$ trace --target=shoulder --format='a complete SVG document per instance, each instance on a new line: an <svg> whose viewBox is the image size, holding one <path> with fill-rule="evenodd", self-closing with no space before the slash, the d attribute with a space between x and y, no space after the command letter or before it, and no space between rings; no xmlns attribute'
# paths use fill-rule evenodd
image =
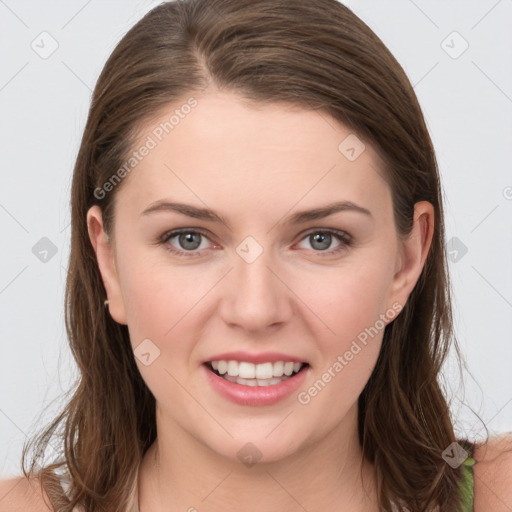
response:
<svg viewBox="0 0 512 512"><path fill-rule="evenodd" d="M39 480L36 478L28 479L23 476L13 478L0 480L0 512L53 512L54 510L46 494L41 489Z"/></svg>
<svg viewBox="0 0 512 512"><path fill-rule="evenodd" d="M510 512L512 508L512 434L508 433L490 439L486 442L477 444L473 456L476 462L473 467L474 481L474 512L485 512L491 510L495 512Z"/></svg>

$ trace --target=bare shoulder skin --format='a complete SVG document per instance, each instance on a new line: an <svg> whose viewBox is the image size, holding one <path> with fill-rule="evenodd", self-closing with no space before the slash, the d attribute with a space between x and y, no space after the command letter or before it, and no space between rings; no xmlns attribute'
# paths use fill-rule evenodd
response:
<svg viewBox="0 0 512 512"><path fill-rule="evenodd" d="M474 457L477 462L473 467L475 486L474 512L484 512L492 510L494 512L510 512L512 508L512 434L505 434L490 439L488 443L479 445L475 450Z"/></svg>
<svg viewBox="0 0 512 512"><path fill-rule="evenodd" d="M29 480L23 476L0 480L0 512L54 512L46 493L42 494L40 487L39 480L34 478Z"/></svg>

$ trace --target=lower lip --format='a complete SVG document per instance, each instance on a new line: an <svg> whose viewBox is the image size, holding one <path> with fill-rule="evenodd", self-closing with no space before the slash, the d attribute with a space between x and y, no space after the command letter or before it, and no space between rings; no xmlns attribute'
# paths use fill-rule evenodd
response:
<svg viewBox="0 0 512 512"><path fill-rule="evenodd" d="M304 381L309 370L309 366L302 370L300 372L276 385L266 386L246 386L231 382L219 376L209 369L206 365L202 365L203 369L206 373L206 376L213 388L223 397L239 405L254 406L265 406L272 405L288 397L297 390Z"/></svg>

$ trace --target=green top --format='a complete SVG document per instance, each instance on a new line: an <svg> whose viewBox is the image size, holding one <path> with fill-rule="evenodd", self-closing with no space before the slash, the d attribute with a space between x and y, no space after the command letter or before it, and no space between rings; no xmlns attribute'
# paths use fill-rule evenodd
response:
<svg viewBox="0 0 512 512"><path fill-rule="evenodd" d="M462 464L462 475L459 490L461 498L461 507L460 512L473 512L474 492L474 483L473 466L476 461L472 458L471 453Z"/></svg>

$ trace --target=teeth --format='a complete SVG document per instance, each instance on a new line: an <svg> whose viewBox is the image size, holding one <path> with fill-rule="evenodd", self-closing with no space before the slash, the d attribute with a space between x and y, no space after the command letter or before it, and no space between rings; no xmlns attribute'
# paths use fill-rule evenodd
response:
<svg viewBox="0 0 512 512"><path fill-rule="evenodd" d="M254 364L246 362L240 362L238 366L238 374L241 378L248 379L254 379L256 376L256 367ZM260 378L266 378L259 375L257 376Z"/></svg>
<svg viewBox="0 0 512 512"><path fill-rule="evenodd" d="M284 376L288 377L302 369L303 363L297 362L289 362L279 361L274 363L270 362L255 364L248 362L231 360L227 361L223 360L211 361L212 368L222 375L226 375L230 377L238 377L241 379L250 379L255 382L260 380L265 382L270 381L275 378L283 377ZM251 386L256 384L247 384ZM267 385L264 383L261 385Z"/></svg>
<svg viewBox="0 0 512 512"><path fill-rule="evenodd" d="M284 364L284 373L286 376L290 376L293 372L294 363L292 362L288 362Z"/></svg>
<svg viewBox="0 0 512 512"><path fill-rule="evenodd" d="M227 366L227 372L229 376L239 376L239 368L238 370L239 365L238 362L234 361L228 361Z"/></svg>
<svg viewBox="0 0 512 512"><path fill-rule="evenodd" d="M254 365L256 370L256 378L259 379L269 379L273 377L273 364L269 362L270 363L266 363ZM240 377L246 377L242 374L240 374Z"/></svg>
<svg viewBox="0 0 512 512"><path fill-rule="evenodd" d="M268 379L246 379L239 377L230 376L226 374L224 377L228 381L252 387L259 386L270 386L278 384L285 380L286 380L290 377L283 376L285 377L272 378Z"/></svg>
<svg viewBox="0 0 512 512"><path fill-rule="evenodd" d="M275 377L279 377L283 375L284 375L284 363L281 361L277 362L276 361L273 365L273 376Z"/></svg>

